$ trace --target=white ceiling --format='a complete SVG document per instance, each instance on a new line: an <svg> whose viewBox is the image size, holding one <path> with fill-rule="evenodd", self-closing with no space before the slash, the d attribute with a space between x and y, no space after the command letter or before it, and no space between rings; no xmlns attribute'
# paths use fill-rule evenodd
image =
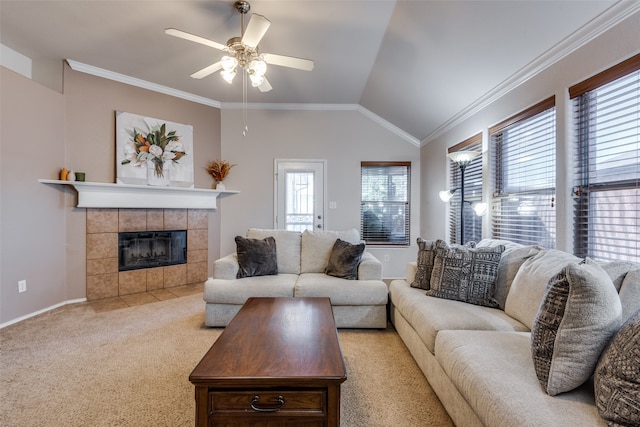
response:
<svg viewBox="0 0 640 427"><path fill-rule="evenodd" d="M634 2L589 0L549 1L487 1L295 0L256 0L251 2L252 11L268 18L273 23L259 45L260 51L315 60L315 68L311 73L272 65L266 74L274 90L265 94L249 88L249 102L269 104L301 104L360 105L418 141L430 139L457 117L498 89L508 87L567 47L587 37ZM224 44L231 37L240 35L240 16L233 6L233 1L115 1L81 0L59 1L0 0L0 43L33 59L56 60L66 59L182 91L222 103L239 103L242 95L240 78L230 86L215 74L201 80L190 79L190 74L220 59L223 53L214 49L163 34L166 27L174 27Z"/></svg>

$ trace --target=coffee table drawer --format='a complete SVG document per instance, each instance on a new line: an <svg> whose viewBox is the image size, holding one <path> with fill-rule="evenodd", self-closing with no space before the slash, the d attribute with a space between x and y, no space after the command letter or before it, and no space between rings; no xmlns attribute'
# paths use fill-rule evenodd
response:
<svg viewBox="0 0 640 427"><path fill-rule="evenodd" d="M296 414L324 414L326 410L326 390L305 390L301 391L285 390L221 390L209 392L211 414L249 413Z"/></svg>

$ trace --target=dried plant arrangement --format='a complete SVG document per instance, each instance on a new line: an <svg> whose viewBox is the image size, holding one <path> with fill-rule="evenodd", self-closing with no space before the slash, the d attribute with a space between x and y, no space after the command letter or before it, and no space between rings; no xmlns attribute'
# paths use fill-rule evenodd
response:
<svg viewBox="0 0 640 427"><path fill-rule="evenodd" d="M232 167L236 166L236 164L231 164L227 161L221 160L216 160L211 162L210 162L206 169L207 171L212 177L216 182L221 182L225 180L229 173Z"/></svg>

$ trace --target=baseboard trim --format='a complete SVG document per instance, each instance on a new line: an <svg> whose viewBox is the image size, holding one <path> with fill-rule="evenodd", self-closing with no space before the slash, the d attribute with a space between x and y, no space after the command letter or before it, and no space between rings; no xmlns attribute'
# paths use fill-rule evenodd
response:
<svg viewBox="0 0 640 427"><path fill-rule="evenodd" d="M73 304L87 301L86 298L79 298L81 299L68 300L48 307L29 314L25 315L4 323L0 324L0 330L6 327L47 312L55 309L69 304Z"/></svg>

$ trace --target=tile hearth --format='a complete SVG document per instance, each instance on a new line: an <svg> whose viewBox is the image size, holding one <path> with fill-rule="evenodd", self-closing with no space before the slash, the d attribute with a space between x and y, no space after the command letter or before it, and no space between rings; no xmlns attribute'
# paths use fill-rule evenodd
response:
<svg viewBox="0 0 640 427"><path fill-rule="evenodd" d="M201 284L207 279L208 267L208 210L202 209L135 209L87 208L87 221L86 242L87 248L87 277L86 288L88 301L117 297L133 299L130 295L141 295L147 293L154 298L153 293L162 296L162 290L170 290L186 285ZM132 231L187 230L187 264L118 272L118 233Z"/></svg>

